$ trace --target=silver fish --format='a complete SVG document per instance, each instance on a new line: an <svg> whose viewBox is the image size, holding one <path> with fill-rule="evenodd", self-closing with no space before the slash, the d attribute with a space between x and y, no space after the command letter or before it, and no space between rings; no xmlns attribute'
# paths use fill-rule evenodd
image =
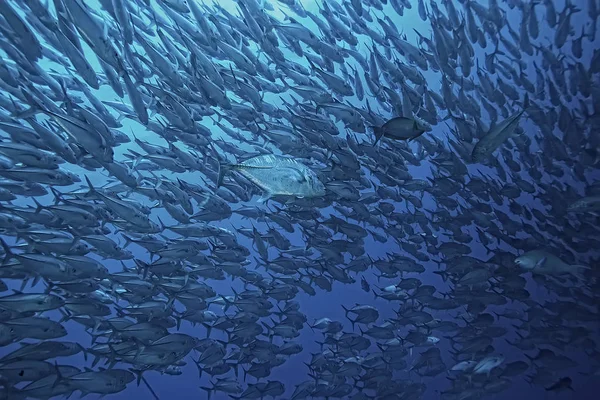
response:
<svg viewBox="0 0 600 400"><path fill-rule="evenodd" d="M276 195L284 195L302 198L320 197L325 195L325 188L323 184L312 170L305 165L293 158L275 155L264 155L255 157L238 164L229 165L225 164L220 165L217 187L220 187L227 172L233 170L237 171L264 190L266 198Z"/></svg>

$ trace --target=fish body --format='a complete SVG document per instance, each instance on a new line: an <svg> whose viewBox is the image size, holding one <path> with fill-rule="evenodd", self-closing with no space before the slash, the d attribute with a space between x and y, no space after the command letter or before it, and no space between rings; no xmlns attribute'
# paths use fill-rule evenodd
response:
<svg viewBox="0 0 600 400"><path fill-rule="evenodd" d="M366 292L370 292L370 286L368 282L364 276L362 277L361 278L361 286L362 290Z"/></svg>
<svg viewBox="0 0 600 400"><path fill-rule="evenodd" d="M479 140L473 149L472 156L473 161L479 163L486 161L496 149L504 143L514 132L518 125L524 110L521 110L498 124L489 131L484 137Z"/></svg>
<svg viewBox="0 0 600 400"><path fill-rule="evenodd" d="M381 127L372 126L376 138L374 145L383 137L384 137L396 140L413 140L417 138L427 131L431 131L431 127L425 122L414 118L400 117L396 117L384 123Z"/></svg>
<svg viewBox="0 0 600 400"><path fill-rule="evenodd" d="M504 357L498 356L490 356L492 357L487 357L480 361L478 364L473 367L473 374L481 374L485 373L489 376L492 370L500 365L504 362Z"/></svg>
<svg viewBox="0 0 600 400"><path fill-rule="evenodd" d="M228 170L234 170L239 172L248 179L265 191L266 197L270 197L276 195L293 196L303 198L320 197L325 195L325 187L314 172L305 165L293 158L275 155L264 155L249 159L240 164L228 165L221 165L219 173L218 186L222 184L224 176Z"/></svg>
<svg viewBox="0 0 600 400"><path fill-rule="evenodd" d="M566 263L558 257L542 249L537 249L525 253L515 259L515 263L520 267L524 269L538 274L555 275L562 275L569 274L577 276L583 270L589 268L582 265L571 265Z"/></svg>
<svg viewBox="0 0 600 400"><path fill-rule="evenodd" d="M569 377L564 377L552 385L548 387L545 388L546 391L558 391L569 390L574 391L573 387L571 386L572 384L572 379Z"/></svg>
<svg viewBox="0 0 600 400"><path fill-rule="evenodd" d="M600 211L600 196L587 196L574 202L568 206L568 210L575 213L583 213L596 211Z"/></svg>

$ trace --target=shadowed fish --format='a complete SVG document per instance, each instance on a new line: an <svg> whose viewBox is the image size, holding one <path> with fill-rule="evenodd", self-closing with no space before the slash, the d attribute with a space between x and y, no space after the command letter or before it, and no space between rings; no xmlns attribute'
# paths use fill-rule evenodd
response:
<svg viewBox="0 0 600 400"><path fill-rule="evenodd" d="M400 117L396 117L386 122L381 126L372 126L376 139L372 146L375 146L380 139L384 137L396 140L406 140L410 141L417 138L427 131L431 131L431 127L425 122L414 118Z"/></svg>

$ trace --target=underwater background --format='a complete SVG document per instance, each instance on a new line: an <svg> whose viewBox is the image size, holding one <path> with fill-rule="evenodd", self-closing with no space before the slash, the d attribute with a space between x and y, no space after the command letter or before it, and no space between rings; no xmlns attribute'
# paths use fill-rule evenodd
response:
<svg viewBox="0 0 600 400"><path fill-rule="evenodd" d="M13 399L93 396L114 399L336 398L349 399L595 399L600 388L599 317L600 103L597 1L444 1L372 0L282 1L104 0L0 1L0 226L4 243L0 271L0 398Z"/></svg>

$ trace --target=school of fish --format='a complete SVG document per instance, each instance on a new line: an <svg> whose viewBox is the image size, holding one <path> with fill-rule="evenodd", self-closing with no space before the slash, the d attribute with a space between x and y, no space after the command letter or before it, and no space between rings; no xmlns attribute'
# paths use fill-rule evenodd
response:
<svg viewBox="0 0 600 400"><path fill-rule="evenodd" d="M527 381L538 393L571 391L600 380L600 134L600 47L597 38L599 0L441 0L243 0L207 3L194 0L0 0L0 400L44 399L140 391L141 398L175 398L152 387L156 373L195 382L192 398L277 399L496 399ZM313 296L336 315L322 315L304 305ZM294 365L283 381L272 376L287 365ZM74 331L85 332L85 340L68 340Z"/></svg>

